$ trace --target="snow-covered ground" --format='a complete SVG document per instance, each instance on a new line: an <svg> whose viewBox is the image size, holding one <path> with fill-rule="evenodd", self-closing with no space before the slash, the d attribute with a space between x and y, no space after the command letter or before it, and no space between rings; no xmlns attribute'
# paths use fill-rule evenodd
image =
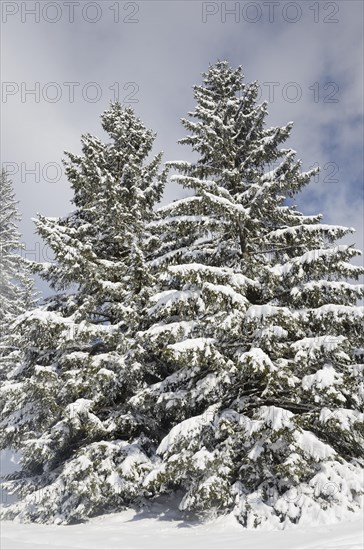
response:
<svg viewBox="0 0 364 550"><path fill-rule="evenodd" d="M342 550L362 550L364 546L364 518L359 514L353 514L351 519L336 524L307 527L293 528L283 531L249 530L240 526L232 515L202 523L195 519L188 520L178 509L179 497L161 497L158 502L154 502L149 511L138 513L131 509L118 513L100 516L82 524L67 526L28 524L6 521L0 523L0 550L52 550L97 549L150 550L154 549L223 550L303 549ZM15 470L18 456L8 450L0 453L2 475ZM14 497L6 495L3 500L9 504L15 501Z"/></svg>
<svg viewBox="0 0 364 550"><path fill-rule="evenodd" d="M25 550L23 549L46 550L60 549L64 550L83 549L186 549L191 550L198 549L219 550L239 549L243 550L268 549L283 549L361 550L364 546L363 533L363 517L354 514L352 521L346 521L338 524L307 528L295 528L283 531L269 531L247 530L238 525L233 517L223 517L203 524L184 520L172 511L162 512L161 505L159 510L154 507L153 511L139 514L131 510L95 518L87 523L69 526L59 526L26 524L4 521L1 526L1 549Z"/></svg>

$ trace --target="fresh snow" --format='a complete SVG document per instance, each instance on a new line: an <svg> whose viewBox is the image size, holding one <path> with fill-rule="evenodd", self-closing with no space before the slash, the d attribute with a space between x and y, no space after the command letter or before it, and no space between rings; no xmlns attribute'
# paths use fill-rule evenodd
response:
<svg viewBox="0 0 364 550"><path fill-rule="evenodd" d="M351 232L355 232L355 228L349 228L345 226L324 224L301 224L296 226L288 227L276 230L270 232L268 236L271 237L278 237L290 235L296 237L298 233L303 232L307 233L314 232L325 232L335 237L336 237L338 232L346 233Z"/></svg>
<svg viewBox="0 0 364 550"><path fill-rule="evenodd" d="M248 309L246 314L247 318L260 318L270 317L278 315L284 315L288 317L292 317L295 315L287 307L266 305L254 305Z"/></svg>
<svg viewBox="0 0 364 550"><path fill-rule="evenodd" d="M208 411L214 409L211 406L204 414L190 418L181 422L171 429L169 433L161 442L156 452L157 454L162 455L179 440L184 438L187 440L193 440L193 436L198 434L202 427L210 422L211 419Z"/></svg>
<svg viewBox="0 0 364 550"><path fill-rule="evenodd" d="M211 193L204 191L203 193L212 203L217 204L228 209L230 213L234 212L246 216L249 214L250 209L246 208L239 204L233 203L226 198L211 194Z"/></svg>
<svg viewBox="0 0 364 550"><path fill-rule="evenodd" d="M349 306L333 304L327 304L310 311L314 314L316 318L324 318L330 313L334 315L334 316L338 315L347 316L353 318L357 318L359 319L364 317L364 307L360 306Z"/></svg>
<svg viewBox="0 0 364 550"><path fill-rule="evenodd" d="M301 350L308 351L314 348L319 349L322 347L328 351L332 351L336 349L342 342L346 340L346 337L342 336L334 336L326 335L324 336L318 336L314 337L304 338L293 343L291 347L296 350L300 349Z"/></svg>
<svg viewBox="0 0 364 550"><path fill-rule="evenodd" d="M131 509L122 512L93 518L87 523L68 526L57 526L33 524L23 524L7 521L2 522L1 537L1 550L78 550L82 549L97 550L108 550L121 549L125 550L202 549L210 550L219 549L262 550L266 549L299 550L360 550L363 546L363 519L359 514L353 514L352 520L332 525L293 528L282 531L264 531L244 528L230 515L202 523L194 519L184 519L181 512L176 511L171 507L156 503L149 512L138 513Z"/></svg>
<svg viewBox="0 0 364 550"><path fill-rule="evenodd" d="M173 211L177 207L183 204L183 205L189 203L197 202L201 202L201 197L197 196L189 196L184 198L175 200L171 203L158 208L157 211L158 212Z"/></svg>
<svg viewBox="0 0 364 550"><path fill-rule="evenodd" d="M153 211L161 197L167 173L157 174L161 156L146 164L154 138L132 111L116 103L102 115L102 126L114 142L105 144L87 133L82 136L83 157L67 153L66 167L79 209L64 219L37 216L37 233L47 241L58 262L36 268L57 292L54 298L30 312L31 300L20 308L21 314L6 333L3 384L3 444L22 449L25 469L4 487L25 497L5 517L18 520L2 522L2 548L361 548L362 518L353 512L362 504L363 487L361 415L363 366L359 348L364 309L348 305L361 296L360 287L329 279L357 279L364 269L347 262L361 253L350 245L329 245L354 229L318 223L323 216L305 216L284 201L299 192L317 170L303 173L293 150L276 148L288 138L291 126L264 128L267 104L255 105L258 85L243 86L241 68L232 73L224 61L203 75L208 88L196 87L197 111L188 114L197 122L182 120L190 135L180 140L202 156L194 165L183 161L168 165L187 175L174 175L171 180L198 193ZM222 509L235 512L217 518L214 507L218 501ZM275 158L283 160L277 168L262 174ZM146 493L150 497L144 511L136 511ZM188 510L205 510L205 522ZM8 288L17 277L15 258ZM121 511L121 502L132 502L133 508ZM37 525L19 523L19 519L39 521ZM107 509L119 512L96 517ZM85 523L65 526L80 519Z"/></svg>
<svg viewBox="0 0 364 550"><path fill-rule="evenodd" d="M200 338L188 339L184 340L184 341L173 344L167 345L167 348L177 353L184 353L185 351L198 350L204 350L206 347L215 342L215 338L198 337Z"/></svg>
<svg viewBox="0 0 364 550"><path fill-rule="evenodd" d="M328 258L332 257L336 258L338 254L347 252L350 249L352 254L359 251L352 249L346 245L340 245L326 249L319 249L311 250L298 257L293 258L291 262L287 262L283 264L278 264L274 266L269 268L272 273L277 276L281 276L286 275L295 267L299 265L310 264L317 261L318 259L323 258L330 259ZM350 263L348 267L353 267Z"/></svg>
<svg viewBox="0 0 364 550"><path fill-rule="evenodd" d="M156 304L147 310L151 316L163 308L174 305L176 303L186 303L190 300L194 298L199 296L198 292L188 290L184 291L174 290L166 290L158 293L150 300Z"/></svg>
<svg viewBox="0 0 364 550"><path fill-rule="evenodd" d="M149 228L164 226L170 223L206 223L217 222L209 216L203 216L185 215L183 216L172 216L163 218L163 219L150 222L147 226Z"/></svg>
<svg viewBox="0 0 364 550"><path fill-rule="evenodd" d="M233 286L244 288L248 285L256 287L259 286L257 282L231 268L211 266L194 262L186 264L172 265L168 266L168 272L184 277L185 277L191 274L209 276L217 278L226 279Z"/></svg>
<svg viewBox="0 0 364 550"><path fill-rule="evenodd" d="M300 431L296 430L295 435L295 439L297 444L302 450L305 455L314 457L316 460L318 462L335 456L335 452L333 448L320 440L312 433L308 431L304 430Z"/></svg>
<svg viewBox="0 0 364 550"><path fill-rule="evenodd" d="M155 324L147 330L139 333L139 334L153 339L161 335L165 335L166 333L170 333L171 335L176 336L182 331L186 337L198 324L197 322L193 321L177 321L179 322L165 323Z"/></svg>
<svg viewBox="0 0 364 550"><path fill-rule="evenodd" d="M339 382L340 383L342 382L343 376L341 373L337 373L334 368L330 365L324 365L324 367L313 374L304 376L302 379L302 387L306 390L311 389L313 385L317 388L322 390L327 388L329 389Z"/></svg>
<svg viewBox="0 0 364 550"><path fill-rule="evenodd" d="M304 291L313 291L317 290L321 291L332 290L336 290L341 292L350 291L358 293L364 292L364 284L353 284L342 281L332 281L323 280L319 281L312 281L305 283L300 287L294 286L289 293L293 296L300 295Z"/></svg>

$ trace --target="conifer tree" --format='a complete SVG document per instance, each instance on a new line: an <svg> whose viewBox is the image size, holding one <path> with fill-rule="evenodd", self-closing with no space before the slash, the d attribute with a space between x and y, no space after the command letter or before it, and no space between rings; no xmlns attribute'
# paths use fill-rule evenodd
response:
<svg viewBox="0 0 364 550"><path fill-rule="evenodd" d="M161 154L149 159L155 135L144 126L131 109L115 103L102 114L102 126L109 138L106 143L89 134L82 135L82 155L67 154L66 173L73 190L75 210L66 217L56 219L39 216L36 221L37 231L54 253L55 262L35 265L34 269L48 281L55 292L42 306L17 318L12 341L22 352L12 376L1 388L1 446L21 450L22 470L9 478L5 486L19 495L21 500L3 511L3 517L39 522L69 523L137 501L141 493L140 480L150 468L153 445L143 431L142 421L126 407L127 398L141 382L139 365L131 353L133 334L140 322L139 313L149 296L149 287L152 281L144 253L145 225L154 218L153 206L162 196L166 170L159 173Z"/></svg>
<svg viewBox="0 0 364 550"><path fill-rule="evenodd" d="M282 127L266 127L267 103L257 104L258 84L244 84L241 68L234 70L225 62L218 62L205 73L203 85L194 87L197 106L188 119L182 121L189 134L179 142L190 145L199 158L196 162L179 161L169 164L179 172L173 179L195 194L159 209L159 218L148 226L161 243L160 253L149 262L152 268L160 271L161 289L149 300L149 326L137 336L144 350L143 365L155 382L130 399L134 408L146 416L152 408L157 427L154 433L160 462L146 477L144 484L150 496L181 489L185 492L179 508L201 512L233 510L241 524L250 527L268 524L283 527L291 523L337 518L358 507L363 489L363 359L360 355L362 346L363 310L355 304L363 294L363 286L350 283L347 279L358 279L364 270L349 261L361 252L351 246L334 244L354 229L321 223L322 215L306 216L291 204L293 197L308 183L316 171L303 172L294 150L281 147L290 135L292 123Z"/></svg>
<svg viewBox="0 0 364 550"><path fill-rule="evenodd" d="M11 332L11 326L17 316L31 308L35 300L34 287L27 265L21 255L24 246L21 242L21 237L18 231L18 225L20 218L12 183L4 169L0 174L0 294L1 298L0 307L0 378L5 378L6 370L2 360L5 355L14 357L16 351L7 343L7 338Z"/></svg>

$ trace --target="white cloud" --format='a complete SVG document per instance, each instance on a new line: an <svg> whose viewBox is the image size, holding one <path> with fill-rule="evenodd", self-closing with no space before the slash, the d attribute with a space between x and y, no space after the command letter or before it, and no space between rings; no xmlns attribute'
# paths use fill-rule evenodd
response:
<svg viewBox="0 0 364 550"><path fill-rule="evenodd" d="M19 94L2 104L3 134L1 153L2 162L24 162L29 169L38 161L43 168L49 162L60 162L64 148L78 153L80 134L87 131L100 135L99 116L112 98L111 84L118 82L124 95L132 90L122 88L126 83L135 82L139 89L136 95L139 102L134 105L139 116L158 133L156 149L165 149L165 160L191 157L188 148L175 144L185 133L179 121L194 105L191 85L201 81L200 73L208 68L209 63L226 57L234 65L242 64L248 81L278 82L274 101L270 105L269 124L282 124L294 119L295 125L289 144L295 149L307 168L317 161L323 167L329 162L336 162L339 167L338 182L327 186L322 179L302 195L301 211L305 207L324 212L327 221L357 226L357 244L363 246L363 215L360 191L363 146L362 123L363 106L362 21L363 3L354 1L337 2L339 23L324 23L322 18L330 16L320 1L320 23L314 23L314 13L309 2L294 2L302 8L302 20L290 24L283 19L285 1L279 2L274 22L262 21L251 23L228 16L225 24L221 20L221 2L212 3L220 11L202 23L202 2L169 2L139 1L139 23L113 23L110 7L116 3L104 1L102 5L103 18L95 25L78 19L69 24L64 16L58 23L32 23L31 17L21 24L19 15L9 17L8 23L3 25L2 52L2 82L25 82L28 87L39 81L41 89L46 83L55 82L61 87L62 96L59 102L49 103L41 97L38 104L30 96L25 103L21 103ZM22 230L30 249L37 238L30 220L39 211L46 215L62 215L69 210L71 194L66 180L51 184L43 180L36 184L30 175L23 184L19 171L13 178L23 214ZM96 103L85 102L80 91L85 83L96 81L102 89L102 99ZM294 103L284 98L284 86L295 81L302 91L302 99ZM337 103L326 103L321 100L333 89L322 87L330 81L338 85ZM67 101L68 90L64 82L79 82L80 86L75 89L75 103ZM184 192L171 185L165 194L168 200ZM315 82L319 83L320 100L315 104L311 87ZM262 85L263 95L267 98L268 86ZM121 9L120 13L124 18L130 11ZM236 2L226 2L231 8Z"/></svg>

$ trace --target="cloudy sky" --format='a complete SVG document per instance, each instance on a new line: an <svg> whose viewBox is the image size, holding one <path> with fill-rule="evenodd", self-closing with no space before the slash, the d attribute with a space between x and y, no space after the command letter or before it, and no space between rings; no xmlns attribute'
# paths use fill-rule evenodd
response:
<svg viewBox="0 0 364 550"><path fill-rule="evenodd" d="M358 231L350 241L363 248L363 100L363 3L359 1L243 1L239 2L161 1L59 1L2 1L1 69L2 89L1 109L2 121L1 162L11 174L23 218L21 229L29 258L46 259L47 254L35 233L31 220L38 212L50 216L62 216L72 209L70 187L62 171L63 150L80 152L80 135L87 131L103 138L99 115L117 95L122 103L130 103L148 127L157 132L156 150L164 150L164 160L189 159L191 155L187 148L176 143L185 133L179 121L194 105L192 85L201 82L201 73L217 60L226 59L234 66L242 65L247 83L257 79L261 88L261 100L269 101L268 125L282 125L291 120L296 122L288 145L296 150L305 170L318 163L322 172L296 202L305 213L323 212L325 222L354 226ZM183 196L184 190L168 184L164 202Z"/></svg>

